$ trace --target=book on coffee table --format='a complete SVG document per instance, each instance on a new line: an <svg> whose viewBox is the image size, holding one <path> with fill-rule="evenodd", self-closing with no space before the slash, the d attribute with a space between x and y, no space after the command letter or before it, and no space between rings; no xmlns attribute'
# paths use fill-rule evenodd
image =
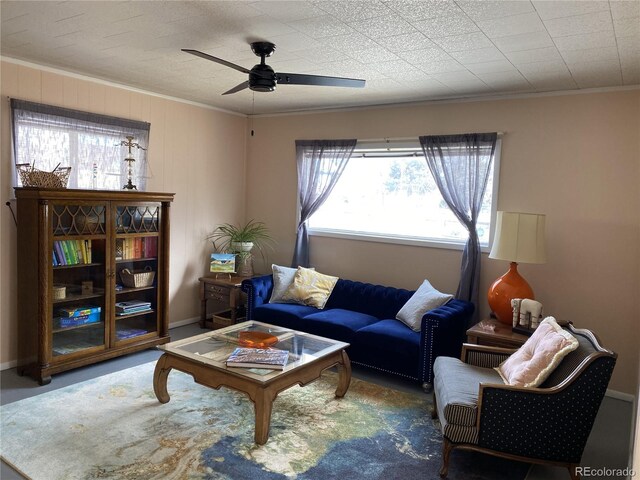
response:
<svg viewBox="0 0 640 480"><path fill-rule="evenodd" d="M238 347L231 353L226 362L227 367L257 368L283 370L288 360L289 352L285 350L275 349L271 348L265 349L248 348Z"/></svg>

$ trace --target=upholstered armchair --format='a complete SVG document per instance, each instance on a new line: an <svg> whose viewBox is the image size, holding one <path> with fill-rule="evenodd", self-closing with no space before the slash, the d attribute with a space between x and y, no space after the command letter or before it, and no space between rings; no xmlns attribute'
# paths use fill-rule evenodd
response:
<svg viewBox="0 0 640 480"><path fill-rule="evenodd" d="M551 464L568 468L572 479L580 479L578 467L589 435L615 365L617 355L601 346L593 333L569 325L565 327L579 342L578 348L567 355L540 387L518 387L506 385L494 368L516 350L467 344L463 345L462 358L438 357L434 365L434 395L435 401L434 416L439 417L443 435L443 462L440 474L444 479L447 475L450 453L455 448L469 449L520 461Z"/></svg>

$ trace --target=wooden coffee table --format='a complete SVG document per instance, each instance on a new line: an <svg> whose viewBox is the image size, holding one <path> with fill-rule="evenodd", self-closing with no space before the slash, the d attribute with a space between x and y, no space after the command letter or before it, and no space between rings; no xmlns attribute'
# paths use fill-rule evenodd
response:
<svg viewBox="0 0 640 480"><path fill-rule="evenodd" d="M222 329L159 346L164 353L157 362L154 374L154 391L160 403L167 403L170 399L167 389L167 379L171 370L175 369L191 375L197 383L216 389L224 386L247 394L254 404L255 410L255 442L260 445L267 442L273 402L280 392L296 384L303 386L319 378L324 370L336 366L338 370L338 383L335 393L336 398L344 397L349 387L351 378L351 367L349 358L345 350L350 344L318 336L253 321L248 321ZM226 366L226 360L230 354L238 345L238 334L242 331L252 331L267 332L278 337L279 341L272 347L289 351L289 361L283 370L249 369Z"/></svg>

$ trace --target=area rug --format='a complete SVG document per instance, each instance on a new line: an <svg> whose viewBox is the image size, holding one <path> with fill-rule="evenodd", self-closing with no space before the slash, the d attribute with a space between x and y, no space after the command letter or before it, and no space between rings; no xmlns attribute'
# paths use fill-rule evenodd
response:
<svg viewBox="0 0 640 480"><path fill-rule="evenodd" d="M23 474L35 480L80 479L252 479L435 479L441 462L441 437L437 423L429 416L430 396L396 391L354 378L344 399L334 399L337 375L328 371L317 381L305 387L294 387L280 394L274 403L269 441L261 447L254 443L254 407L246 395L227 389L213 390L196 384L190 376L174 370L169 374L168 391L172 400L161 405L154 396L152 384L155 361L3 406L1 410L1 437L0 452L3 459ZM523 479L529 466L471 452L453 451L449 479Z"/></svg>

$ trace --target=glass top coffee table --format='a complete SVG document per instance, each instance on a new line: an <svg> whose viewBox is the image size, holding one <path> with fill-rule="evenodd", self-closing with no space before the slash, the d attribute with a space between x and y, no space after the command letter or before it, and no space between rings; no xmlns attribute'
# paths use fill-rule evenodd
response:
<svg viewBox="0 0 640 480"><path fill-rule="evenodd" d="M350 344L326 338L254 321L248 321L236 325L158 346L164 353L157 362L154 374L154 391L160 403L167 403L170 399L167 389L167 379L171 370L175 369L191 375L197 383L216 389L224 386L247 394L255 405L255 443L264 444L268 440L272 405L279 392L297 384L303 386L319 378L324 370L336 366L338 370L338 383L335 394L338 399L346 395L351 379L351 365L345 350ZM279 340L271 347L289 351L289 359L283 370L227 367L226 360L238 345L240 332L266 332Z"/></svg>

